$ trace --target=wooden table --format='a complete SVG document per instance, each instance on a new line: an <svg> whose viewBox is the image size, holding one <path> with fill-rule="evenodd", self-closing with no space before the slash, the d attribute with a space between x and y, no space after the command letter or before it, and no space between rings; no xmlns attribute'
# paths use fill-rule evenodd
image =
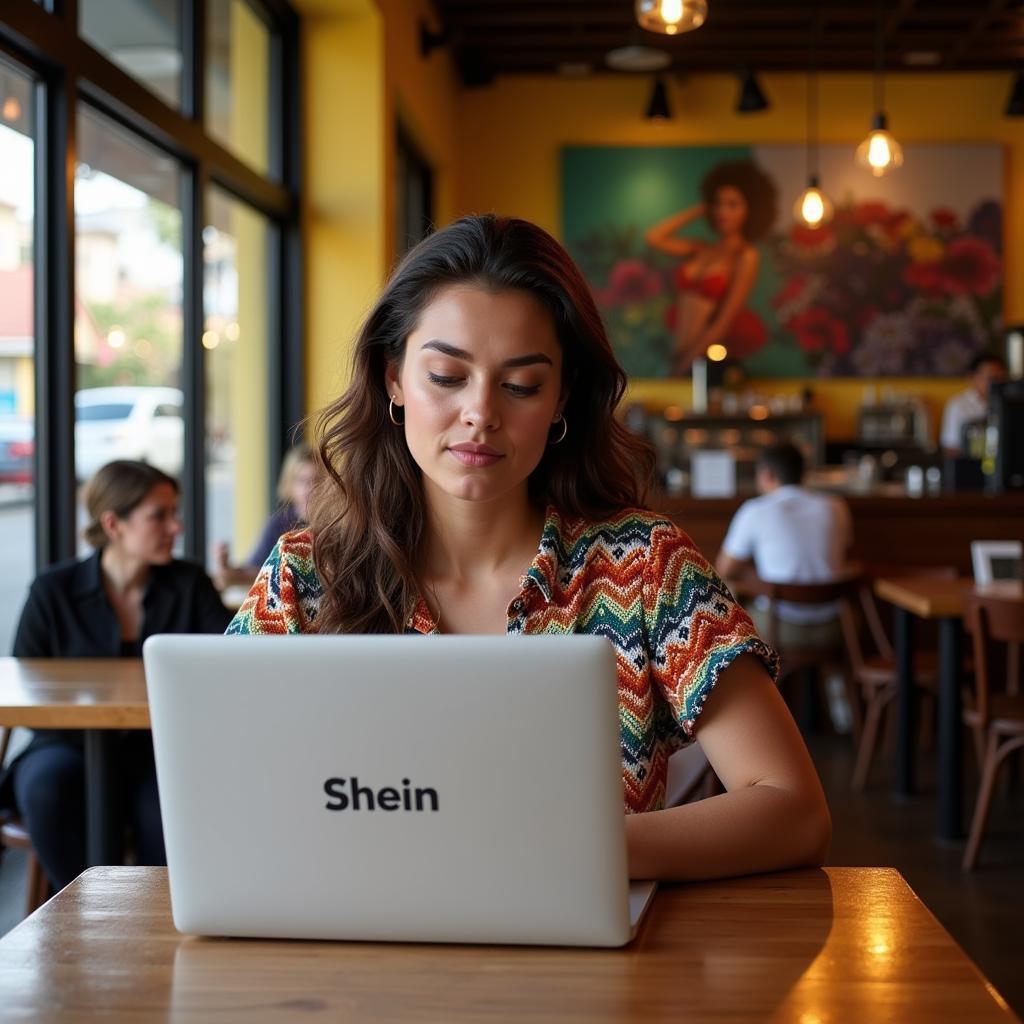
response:
<svg viewBox="0 0 1024 1024"><path fill-rule="evenodd" d="M948 841L964 836L962 779L963 771L961 693L961 656L962 620L967 600L973 596L994 596L1024 600L1024 583L1002 582L976 587L970 579L949 580L910 576L896 579L878 579L873 586L877 596L895 605L895 645L898 677L896 790L901 795L910 795L914 789L914 753L913 625L915 617L938 620L939 633L938 736L939 778L939 805L938 836Z"/></svg>
<svg viewBox="0 0 1024 1024"><path fill-rule="evenodd" d="M95 866L120 862L123 842L118 815L113 813L110 795L115 789L112 729L148 729L150 724L142 659L21 659L0 657L0 725L45 729L85 729L87 861Z"/></svg>
<svg viewBox="0 0 1024 1024"><path fill-rule="evenodd" d="M405 1021L656 1023L662 1021L771 1021L804 1024L950 1022L978 1024L1017 1021L1006 1004L895 871L883 868L810 870L661 889L633 945L614 951L599 950L203 939L176 934L170 916L165 868L94 868L0 940L0 1013L11 1019L86 1021L212 1020L250 1024L304 1018L396 1024Z"/></svg>

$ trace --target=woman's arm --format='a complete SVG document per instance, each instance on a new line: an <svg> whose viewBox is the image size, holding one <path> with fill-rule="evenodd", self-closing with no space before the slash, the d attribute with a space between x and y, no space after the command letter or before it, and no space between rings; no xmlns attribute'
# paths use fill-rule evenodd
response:
<svg viewBox="0 0 1024 1024"><path fill-rule="evenodd" d="M644 237L648 245L669 255L684 256L691 256L704 244L699 241L672 237L678 230L696 220L705 214L705 205L701 203L673 215L659 222L647 230Z"/></svg>
<svg viewBox="0 0 1024 1024"><path fill-rule="evenodd" d="M789 711L760 661L752 655L742 655L723 671L695 725L696 736L727 792L712 798L666 810L626 816L630 876L634 878L693 879L723 877L822 864L831 840L831 819L817 773Z"/></svg>
<svg viewBox="0 0 1024 1024"><path fill-rule="evenodd" d="M742 309L750 295L757 278L759 267L759 255L753 247L748 247L743 253L737 265L728 292L700 337L697 351L702 354L710 345L720 343L726 335L737 313Z"/></svg>

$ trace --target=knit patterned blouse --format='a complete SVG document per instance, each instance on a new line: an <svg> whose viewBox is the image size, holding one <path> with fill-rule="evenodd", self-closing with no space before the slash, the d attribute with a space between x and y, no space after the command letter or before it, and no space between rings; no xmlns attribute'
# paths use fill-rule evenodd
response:
<svg viewBox="0 0 1024 1024"><path fill-rule="evenodd" d="M693 739L694 724L722 670L744 652L759 656L774 679L778 674L778 657L758 636L752 622L683 530L653 513L629 509L601 522L568 519L549 507L537 555L521 581L522 591L507 607L508 634L594 634L608 637L616 651L625 805L628 814L656 810L664 805L668 756ZM315 633L322 588L314 567L309 529L282 535L226 632L230 634ZM425 601L420 598L405 631L426 634L438 631Z"/></svg>

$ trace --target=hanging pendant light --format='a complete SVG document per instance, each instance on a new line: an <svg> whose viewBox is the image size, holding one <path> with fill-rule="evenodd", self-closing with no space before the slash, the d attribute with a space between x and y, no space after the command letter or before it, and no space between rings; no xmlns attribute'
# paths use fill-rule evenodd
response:
<svg viewBox="0 0 1024 1024"><path fill-rule="evenodd" d="M799 196L794 206L794 217L806 226L812 228L820 227L826 224L832 219L833 211L832 203L820 188L820 183L817 175L809 175L808 186Z"/></svg>
<svg viewBox="0 0 1024 1024"><path fill-rule="evenodd" d="M812 32L811 51L807 79L807 160L808 182L807 188L798 196L793 210L795 219L807 227L816 228L828 223L832 219L833 211L832 203L821 189L818 170L817 119L817 73L815 63L814 31Z"/></svg>
<svg viewBox="0 0 1024 1024"><path fill-rule="evenodd" d="M650 98L645 111L645 119L652 121L667 121L673 119L665 80L659 75L655 80Z"/></svg>
<svg viewBox="0 0 1024 1024"><path fill-rule="evenodd" d="M640 26L646 30L667 35L674 35L699 28L705 22L707 15L707 0L635 0L635 16Z"/></svg>
<svg viewBox="0 0 1024 1024"><path fill-rule="evenodd" d="M875 94L875 112L870 133L858 147L856 153L857 162L870 171L877 178L903 165L903 155L901 146L888 130L887 116L884 111L883 68L883 21L881 0L876 1L876 44L874 86Z"/></svg>

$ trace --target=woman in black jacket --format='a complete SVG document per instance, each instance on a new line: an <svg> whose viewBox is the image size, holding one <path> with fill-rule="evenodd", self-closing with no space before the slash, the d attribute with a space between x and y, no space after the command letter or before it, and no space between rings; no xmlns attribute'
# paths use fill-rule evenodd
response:
<svg viewBox="0 0 1024 1024"><path fill-rule="evenodd" d="M18 625L13 652L16 657L69 658L139 657L144 638L155 633L222 633L230 618L207 574L197 565L173 558L172 547L182 528L178 515L178 486L174 479L146 463L124 460L106 464L86 485L84 497L90 520L83 536L97 550L87 559L63 563L40 574L32 585ZM54 887L60 889L85 869L85 770L82 733L67 731L39 731L0 783L0 804L14 802L32 838L33 845ZM118 742L118 778L123 782L123 805L134 832L136 861L141 864L165 864L151 737L147 732L125 732Z"/></svg>

